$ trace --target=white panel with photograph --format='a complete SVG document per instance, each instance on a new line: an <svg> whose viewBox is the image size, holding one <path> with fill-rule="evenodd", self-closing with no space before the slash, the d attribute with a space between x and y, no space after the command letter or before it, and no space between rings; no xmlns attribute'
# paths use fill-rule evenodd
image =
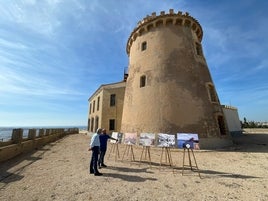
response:
<svg viewBox="0 0 268 201"><path fill-rule="evenodd" d="M185 148L194 149L200 149L199 146L199 139L198 134L188 133L178 133L177 136L178 148L185 149Z"/></svg>
<svg viewBox="0 0 268 201"><path fill-rule="evenodd" d="M137 133L124 133L124 144L133 145L135 145L137 141Z"/></svg>
<svg viewBox="0 0 268 201"><path fill-rule="evenodd" d="M140 136L139 145L146 146L154 146L155 144L155 134L153 133L140 133Z"/></svg>
<svg viewBox="0 0 268 201"><path fill-rule="evenodd" d="M118 139L118 143L122 143L122 141L123 133L116 132L112 132L112 136L110 137L117 139ZM110 140L111 143L116 143L116 140Z"/></svg>
<svg viewBox="0 0 268 201"><path fill-rule="evenodd" d="M158 142L157 146L160 147L174 147L175 145L175 135L171 134L169 134L159 133L158 136Z"/></svg>

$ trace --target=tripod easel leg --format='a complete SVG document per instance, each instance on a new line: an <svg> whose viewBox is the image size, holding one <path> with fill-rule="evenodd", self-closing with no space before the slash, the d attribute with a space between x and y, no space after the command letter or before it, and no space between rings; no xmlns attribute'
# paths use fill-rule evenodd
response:
<svg viewBox="0 0 268 201"><path fill-rule="evenodd" d="M111 154L115 154L115 160L116 162L118 158L120 158L119 152L118 143L113 143L109 144L111 145L110 151L108 157L109 160Z"/></svg>
<svg viewBox="0 0 268 201"><path fill-rule="evenodd" d="M193 167L194 167L196 168L199 176L201 179L201 177L197 164L196 159L194 154L193 149L191 149L191 153L190 154L190 150L188 148L187 151L189 161L189 165L185 165L185 154L186 150L184 148L183 157L183 161L182 174L183 176L184 170L184 169L186 166L191 168L191 171L194 171ZM192 152L192 155L194 159L195 166L193 166L191 159L191 154Z"/></svg>
<svg viewBox="0 0 268 201"><path fill-rule="evenodd" d="M112 144L111 147L109 151L109 154L107 158L109 159L110 157L110 155L112 151Z"/></svg>
<svg viewBox="0 0 268 201"><path fill-rule="evenodd" d="M167 147L167 151L169 164L171 166L173 166L172 157L171 156L171 152L169 147Z"/></svg>
<svg viewBox="0 0 268 201"><path fill-rule="evenodd" d="M151 161L150 150L150 146L143 146L142 153L141 151L140 163L140 165L142 160L143 154L143 152L145 156L144 159L147 160L147 153L148 155L150 166L151 168Z"/></svg>
<svg viewBox="0 0 268 201"><path fill-rule="evenodd" d="M131 145L130 144L131 148L131 160L134 161L135 161L135 158L133 150L133 146Z"/></svg>
<svg viewBox="0 0 268 201"><path fill-rule="evenodd" d="M189 167L190 165L191 170L193 170L191 161L190 152L188 148L187 150L189 162Z"/></svg>
<svg viewBox="0 0 268 201"><path fill-rule="evenodd" d="M201 177L200 172L198 167L194 153L192 149L191 150L195 163L195 167L196 166L200 179Z"/></svg>
<svg viewBox="0 0 268 201"><path fill-rule="evenodd" d="M162 164L162 159L164 153L165 155L165 163L170 166L173 166L172 158L171 156L171 152L169 147L162 147L162 150L160 160L160 167Z"/></svg>
<svg viewBox="0 0 268 201"><path fill-rule="evenodd" d="M129 149L128 145L126 145L123 153L122 160L123 160L126 152L128 152L128 147Z"/></svg>
<svg viewBox="0 0 268 201"><path fill-rule="evenodd" d="M151 160L150 151L150 147L146 147L148 154L150 165L151 168Z"/></svg>
<svg viewBox="0 0 268 201"><path fill-rule="evenodd" d="M131 161L135 161L135 158L132 145L126 145L126 147L123 154L122 159L123 161L125 154L128 156L130 156Z"/></svg>
<svg viewBox="0 0 268 201"><path fill-rule="evenodd" d="M144 151L145 147L143 145L143 147L140 158L140 164L141 162Z"/></svg>
<svg viewBox="0 0 268 201"><path fill-rule="evenodd" d="M111 153L115 152L114 151L114 144L113 143L109 144L111 145L110 152L109 150L108 160L110 157Z"/></svg>
<svg viewBox="0 0 268 201"><path fill-rule="evenodd" d="M185 150L184 148L183 155L183 162L182 171L182 175L183 175L185 164Z"/></svg>
<svg viewBox="0 0 268 201"><path fill-rule="evenodd" d="M118 145L118 143L116 143L116 161L118 156L119 159L120 157Z"/></svg>

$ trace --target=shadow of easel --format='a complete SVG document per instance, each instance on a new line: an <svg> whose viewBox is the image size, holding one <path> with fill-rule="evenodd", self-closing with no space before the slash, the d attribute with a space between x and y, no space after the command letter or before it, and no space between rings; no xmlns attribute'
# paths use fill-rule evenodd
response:
<svg viewBox="0 0 268 201"><path fill-rule="evenodd" d="M190 167L191 171L197 170L199 176L201 179L201 177L198 167L195 156L193 150L193 149L188 148L184 148L183 155L183 160L182 175L183 175L185 167ZM187 166L185 163L185 152L187 152L189 163ZM192 164L191 153L194 160L194 165Z"/></svg>
<svg viewBox="0 0 268 201"><path fill-rule="evenodd" d="M140 158L140 165L142 160L143 159L148 162L149 162L151 168L151 157L150 150L150 146L143 146L143 147ZM148 158L147 160L147 156L148 154ZM144 158L143 156L144 154Z"/></svg>
<svg viewBox="0 0 268 201"><path fill-rule="evenodd" d="M168 166L172 167L173 165L172 158L171 154L170 147L162 147L160 161L160 167L161 169L162 164L168 165ZM164 156L165 160L164 164L163 161L163 154Z"/></svg>
<svg viewBox="0 0 268 201"><path fill-rule="evenodd" d="M135 158L133 150L133 145L129 144L126 144L124 152L123 151L122 162L124 160L125 154L127 155L130 160L131 161L135 161Z"/></svg>
<svg viewBox="0 0 268 201"><path fill-rule="evenodd" d="M110 151L108 157L109 159L110 157L111 153L112 154L115 156L115 160L116 162L118 158L120 158L119 150L118 145L118 143L110 143L111 146Z"/></svg>

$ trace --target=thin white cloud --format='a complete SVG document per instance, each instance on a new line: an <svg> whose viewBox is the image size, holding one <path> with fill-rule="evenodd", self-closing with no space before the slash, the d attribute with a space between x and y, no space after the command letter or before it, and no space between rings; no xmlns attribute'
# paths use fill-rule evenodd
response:
<svg viewBox="0 0 268 201"><path fill-rule="evenodd" d="M263 70L267 70L268 68L268 58L264 58L264 59L260 61L258 65L256 66L255 70L258 71Z"/></svg>
<svg viewBox="0 0 268 201"><path fill-rule="evenodd" d="M0 37L0 46L7 48L17 49L22 51L26 49L27 47L23 44L21 43L17 43L12 41L8 41L4 39L1 39Z"/></svg>

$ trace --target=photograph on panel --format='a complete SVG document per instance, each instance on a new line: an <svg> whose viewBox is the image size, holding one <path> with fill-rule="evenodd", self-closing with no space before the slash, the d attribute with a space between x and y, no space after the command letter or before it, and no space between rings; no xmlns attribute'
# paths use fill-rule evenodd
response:
<svg viewBox="0 0 268 201"><path fill-rule="evenodd" d="M144 146L154 146L155 144L155 134L153 133L141 133L140 136L139 145Z"/></svg>
<svg viewBox="0 0 268 201"><path fill-rule="evenodd" d="M125 133L124 136L124 144L133 145L135 145L137 141L137 133Z"/></svg>
<svg viewBox="0 0 268 201"><path fill-rule="evenodd" d="M160 147L174 147L175 145L175 135L171 134L159 133L158 136L158 142L157 146Z"/></svg>
<svg viewBox="0 0 268 201"><path fill-rule="evenodd" d="M199 144L199 139L198 134L188 133L178 133L177 136L177 140L178 148L182 148L181 149L185 148L196 149L200 149Z"/></svg>
<svg viewBox="0 0 268 201"><path fill-rule="evenodd" d="M111 137L115 139L118 139L117 143L118 141L118 143L122 143L123 133L117 132L112 132L112 136ZM110 140L111 143L116 143L116 141L117 140Z"/></svg>

